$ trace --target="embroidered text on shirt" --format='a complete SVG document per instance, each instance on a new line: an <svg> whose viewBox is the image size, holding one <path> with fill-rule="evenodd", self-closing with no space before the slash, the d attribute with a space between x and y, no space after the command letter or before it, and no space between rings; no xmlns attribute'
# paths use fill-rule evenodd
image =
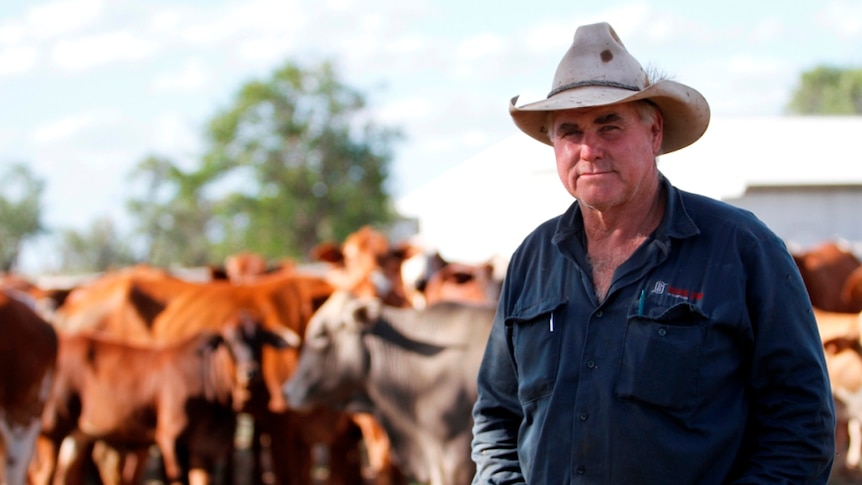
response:
<svg viewBox="0 0 862 485"><path fill-rule="evenodd" d="M666 293L670 296L677 298L695 301L700 301L703 297L703 292L698 292L691 290L678 288L662 281L657 281L650 293L658 294L662 294Z"/></svg>

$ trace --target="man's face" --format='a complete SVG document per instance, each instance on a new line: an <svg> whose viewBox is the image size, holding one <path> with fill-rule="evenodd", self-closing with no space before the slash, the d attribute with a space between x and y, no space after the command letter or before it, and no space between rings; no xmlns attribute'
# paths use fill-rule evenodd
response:
<svg viewBox="0 0 862 485"><path fill-rule="evenodd" d="M558 175L568 192L586 206L603 212L634 203L640 203L652 196L657 180L657 169L655 160L661 146L662 120L659 113L650 121L643 121L635 102L600 107L559 111L552 115L553 127L551 140L554 147Z"/></svg>

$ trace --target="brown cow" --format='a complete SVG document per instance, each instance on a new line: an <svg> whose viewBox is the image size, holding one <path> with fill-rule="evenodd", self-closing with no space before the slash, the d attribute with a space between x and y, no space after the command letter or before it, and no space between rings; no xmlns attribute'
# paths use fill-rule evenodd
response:
<svg viewBox="0 0 862 485"><path fill-rule="evenodd" d="M165 270L145 265L138 265L106 273L88 283L75 288L68 296L64 304L57 309L52 320L55 326L63 331L72 333L80 331L103 333L130 343L149 343L153 341L151 330L152 324L156 316L161 313L170 301L186 292L196 290L201 284L176 277Z"/></svg>
<svg viewBox="0 0 862 485"><path fill-rule="evenodd" d="M280 389L293 372L297 355L294 349L275 350L265 349L263 357L263 384L245 410L253 416L255 437L253 444L256 456L263 457L262 442L268 442L272 456L271 465L276 484L312 484L313 450L319 443L329 449L330 484L352 484L362 480L361 447L361 436L355 431L353 422L343 413L320 408L309 413L298 413L288 408ZM169 341L200 330L238 309L245 309L259 313L264 326L275 331L286 328L301 334L314 311L329 297L334 289L324 278L296 271L267 273L245 283L235 284L225 281L216 281L202 285L177 297L154 319L151 330L154 338L160 341ZM259 479L263 474L262 463L258 460L254 478Z"/></svg>
<svg viewBox="0 0 862 485"><path fill-rule="evenodd" d="M444 301L476 303L481 304L496 304L501 286L501 281L495 278L495 269L492 263L474 264L449 262L431 275L424 287L425 301L428 306Z"/></svg>
<svg viewBox="0 0 862 485"><path fill-rule="evenodd" d="M862 311L862 308L853 307L842 301L842 293L846 280L851 273L862 264L852 252L835 242L825 242L803 252L794 252L793 257L797 264L813 305L818 308L828 311L852 313Z"/></svg>
<svg viewBox="0 0 862 485"><path fill-rule="evenodd" d="M385 235L369 226L363 226L345 239L343 243L322 243L312 250L312 259L330 264L330 268L325 272L325 278L333 287L359 295L380 297L385 304L398 307L407 307L411 306L404 289L401 270L404 261L415 255L407 245L391 247Z"/></svg>
<svg viewBox="0 0 862 485"><path fill-rule="evenodd" d="M40 418L54 374L58 343L56 332L51 325L39 316L31 306L6 291L0 291L0 483L11 485L21 485L25 483L27 468L33 454L35 443L41 427Z"/></svg>
<svg viewBox="0 0 862 485"><path fill-rule="evenodd" d="M841 293L841 303L851 312L862 312L862 265L861 265L852 271L845 280Z"/></svg>
<svg viewBox="0 0 862 485"><path fill-rule="evenodd" d="M815 308L814 311L825 352L827 366L836 409L836 448L838 455L835 464L836 470L845 475L862 477L859 467L862 456L862 314L855 314L839 312L828 312Z"/></svg>
<svg viewBox="0 0 862 485"><path fill-rule="evenodd" d="M68 308L61 309L62 324L75 329L89 328L120 336L131 342L174 341L207 328L241 310L258 313L267 328L276 331L287 328L300 332L315 309L332 293L332 288L323 278L294 271L289 265L283 265L278 271L267 273L238 285L224 280L205 282L190 282L175 277L165 271L144 266L137 266L108 274L77 292ZM298 416L287 411L280 388L292 372L296 351L265 348L263 358L262 382L248 409L255 419L255 431L270 437L273 452L280 455L273 460L277 482L283 484L311 484L311 443L323 436L332 448L350 449L359 447L358 440L341 418L330 413ZM342 473L350 476L342 483L354 483L361 470L358 457L355 464L344 465L333 473L333 482ZM263 472L259 471L254 474L259 479ZM255 440L255 445L260 447L260 440ZM348 454L339 452L338 458Z"/></svg>
<svg viewBox="0 0 862 485"><path fill-rule="evenodd" d="M257 368L255 361L264 345L282 347L299 344L299 337L294 334L290 342L264 329L250 315L238 314L224 324L220 332L205 330L170 344L144 346L130 344L94 334L61 335L57 378L43 416L44 432L60 444L53 479L54 484L83 483L82 465L97 439L121 449L140 450L155 442L159 447L168 483L181 482L198 483L208 483L217 463L231 463L237 412L249 397L249 377Z"/></svg>
<svg viewBox="0 0 862 485"><path fill-rule="evenodd" d="M19 274L11 273L0 274L0 289L7 289L19 292L26 295L28 299L32 300L36 311L41 317L47 320L51 319L55 310L64 303L68 295L71 291L71 288L61 287L43 287L38 285L28 278Z"/></svg>

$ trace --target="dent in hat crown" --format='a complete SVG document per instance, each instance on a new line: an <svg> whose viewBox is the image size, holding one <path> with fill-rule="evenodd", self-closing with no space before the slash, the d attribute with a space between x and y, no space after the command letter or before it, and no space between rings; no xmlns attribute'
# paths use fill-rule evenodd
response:
<svg viewBox="0 0 862 485"><path fill-rule="evenodd" d="M649 85L648 76L638 61L629 53L612 27L605 22L577 27L572 44L557 67L549 97L570 89L586 86L604 86L639 91Z"/></svg>

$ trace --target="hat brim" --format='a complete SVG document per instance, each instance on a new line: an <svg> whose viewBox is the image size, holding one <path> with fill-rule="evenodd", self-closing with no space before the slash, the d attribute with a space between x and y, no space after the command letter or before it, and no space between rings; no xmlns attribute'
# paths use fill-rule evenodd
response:
<svg viewBox="0 0 862 485"><path fill-rule="evenodd" d="M647 99L653 102L661 111L664 123L662 147L662 153L669 153L680 149L691 144L701 137L708 127L710 116L709 106L704 97L697 91L685 85L664 79L640 91L604 86L584 86L562 92L543 100L516 107L518 96L511 98L509 106L509 112L518 128L540 142L551 145L547 124L549 111L596 107Z"/></svg>

